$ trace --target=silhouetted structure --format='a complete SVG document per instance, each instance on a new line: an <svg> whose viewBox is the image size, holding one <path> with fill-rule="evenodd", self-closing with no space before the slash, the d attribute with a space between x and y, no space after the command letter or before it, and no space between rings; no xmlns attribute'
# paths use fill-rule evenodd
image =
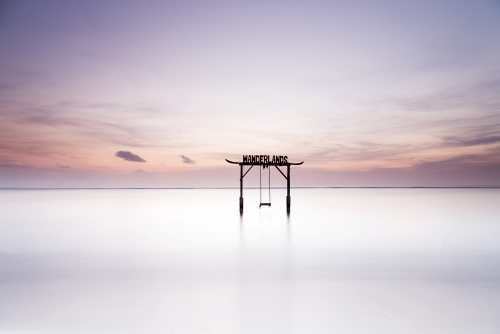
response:
<svg viewBox="0 0 500 334"><path fill-rule="evenodd" d="M290 193L290 165L301 165L305 162L295 163L288 162L288 156L273 156L271 160L269 155L243 155L243 162L235 162L225 159L228 163L240 165L240 198L239 202L240 214L242 214L244 205L243 194L243 179L250 170L255 165L261 166L264 168L269 168L269 166L275 166L287 181L287 190L286 203L287 213L290 213L291 200ZM284 174L278 166L287 166L287 175ZM259 206L270 206L272 203L263 203L261 202ZM250 166L247 171L243 174L243 166ZM269 188L270 186L270 180L269 182Z"/></svg>

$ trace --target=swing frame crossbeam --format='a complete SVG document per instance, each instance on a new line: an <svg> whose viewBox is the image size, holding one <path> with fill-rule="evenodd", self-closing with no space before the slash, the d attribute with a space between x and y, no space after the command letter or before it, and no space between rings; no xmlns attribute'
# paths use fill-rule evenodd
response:
<svg viewBox="0 0 500 334"><path fill-rule="evenodd" d="M290 167L293 165L301 165L305 162L294 163L288 162L286 158L284 159L273 159L271 163L268 155L266 159L261 158L267 156L260 156L260 159L251 159L244 155L243 162L236 162L225 159L228 163L234 164L238 164L240 167L240 193L239 204L240 214L243 214L244 203L243 194L243 179L254 166L263 166L259 169L261 174L262 169L268 168L273 165L287 181L287 187L286 206L287 212L289 215L291 206L290 185ZM269 203L263 203L261 197L259 208L262 206L271 206L270 185L270 169L269 172ZM283 172L279 167L286 167L286 176ZM250 166L244 173L244 166ZM260 192L262 189L261 178L260 180Z"/></svg>

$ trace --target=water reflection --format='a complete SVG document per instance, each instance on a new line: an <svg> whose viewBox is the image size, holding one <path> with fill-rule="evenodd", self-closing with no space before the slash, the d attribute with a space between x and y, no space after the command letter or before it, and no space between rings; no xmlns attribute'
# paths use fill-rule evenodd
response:
<svg viewBox="0 0 500 334"><path fill-rule="evenodd" d="M271 208L258 208L258 192L247 191L245 212L242 217L233 203L238 194L232 190L133 190L25 192L0 191L0 210L4 213L0 221L0 332L40 332L63 333L79 330L83 332L134 332L301 333L305 332L458 333L497 333L499 326L497 311L500 307L500 247L498 243L500 206L499 190L357 189L294 189L294 210L287 216L284 201L275 200ZM285 198L278 189L274 198Z"/></svg>

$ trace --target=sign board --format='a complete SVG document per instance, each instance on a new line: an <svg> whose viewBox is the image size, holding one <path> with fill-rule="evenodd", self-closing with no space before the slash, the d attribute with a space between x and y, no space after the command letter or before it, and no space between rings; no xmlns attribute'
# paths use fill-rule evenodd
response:
<svg viewBox="0 0 500 334"><path fill-rule="evenodd" d="M242 159L243 164L267 165L273 165L286 166L288 163L287 158L288 160L288 156L282 156L274 155L273 154L272 159L270 155L243 155L243 161Z"/></svg>

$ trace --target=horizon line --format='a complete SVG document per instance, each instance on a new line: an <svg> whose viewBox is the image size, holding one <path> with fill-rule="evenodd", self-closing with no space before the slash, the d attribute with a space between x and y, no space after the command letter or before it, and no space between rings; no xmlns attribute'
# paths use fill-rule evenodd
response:
<svg viewBox="0 0 500 334"><path fill-rule="evenodd" d="M211 189L241 189L238 187L0 187L0 190L182 190ZM292 189L499 189L500 185L494 185L490 186L309 186L289 187ZM258 187L246 187L243 189L261 189ZM286 189L286 187L271 187L271 189Z"/></svg>

